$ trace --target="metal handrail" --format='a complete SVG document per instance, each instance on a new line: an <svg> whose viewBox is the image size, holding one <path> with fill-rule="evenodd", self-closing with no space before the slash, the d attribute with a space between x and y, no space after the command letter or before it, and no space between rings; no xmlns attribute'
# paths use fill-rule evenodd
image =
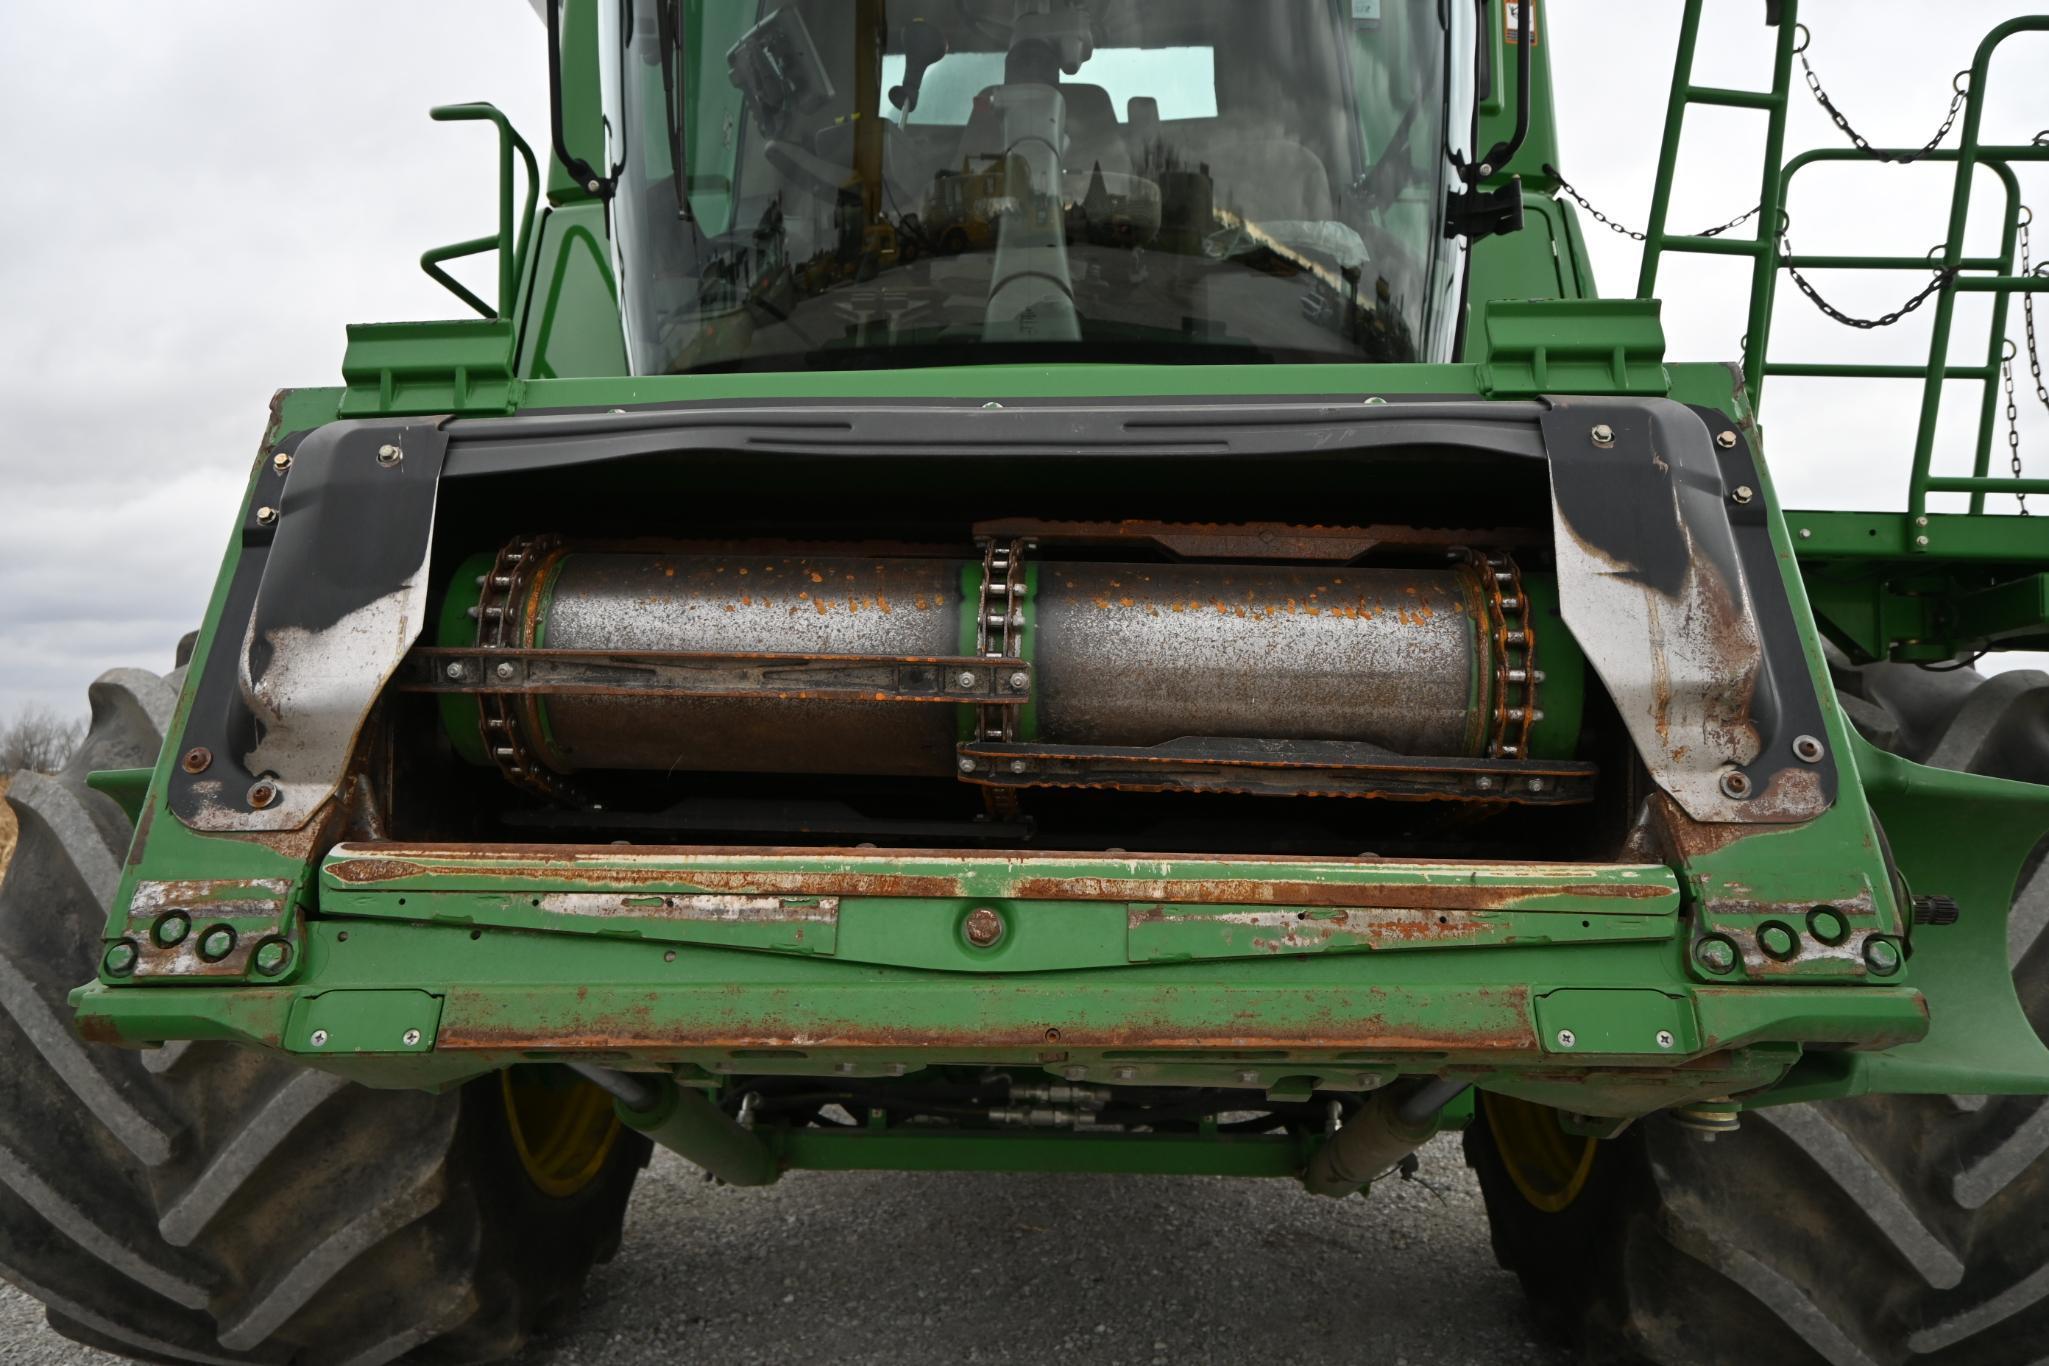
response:
<svg viewBox="0 0 2049 1366"><path fill-rule="evenodd" d="M429 115L436 122L487 121L497 127L499 150L499 224L497 233L431 249L420 258L422 270L486 318L509 318L515 309L520 279L524 273L538 197L538 167L533 153L502 112L486 101L433 107ZM442 263L495 249L499 255L498 307L494 308L441 268ZM526 197L516 234L513 215L514 152L523 160L526 176Z"/></svg>

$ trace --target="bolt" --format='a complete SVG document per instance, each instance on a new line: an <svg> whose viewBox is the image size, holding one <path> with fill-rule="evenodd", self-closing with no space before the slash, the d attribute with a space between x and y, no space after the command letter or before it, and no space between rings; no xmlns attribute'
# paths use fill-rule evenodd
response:
<svg viewBox="0 0 2049 1366"><path fill-rule="evenodd" d="M1547 785L1545 779L1538 777L1530 777L1526 783L1527 790L1533 793L1540 793L1544 791Z"/></svg>
<svg viewBox="0 0 2049 1366"><path fill-rule="evenodd" d="M1012 689L1018 691L1024 690L1029 687L1030 679L1029 674L1024 671L1015 671L1009 677L1009 684Z"/></svg>
<svg viewBox="0 0 2049 1366"><path fill-rule="evenodd" d="M1788 959L1796 955L1798 948L1797 939L1786 926L1775 923L1769 923L1759 929L1758 934L1759 946L1765 954L1776 959Z"/></svg>
<svg viewBox="0 0 2049 1366"><path fill-rule="evenodd" d="M1751 794L1752 784L1748 775L1739 770L1732 769L1724 773L1720 781L1720 788L1724 795L1732 799L1739 800L1745 799Z"/></svg>
<svg viewBox="0 0 2049 1366"><path fill-rule="evenodd" d="M1813 533L1811 528L1799 528L1799 537L1804 540L1812 538Z"/></svg>
<svg viewBox="0 0 2049 1366"><path fill-rule="evenodd" d="M1236 1073L1236 1080L1243 1085L1255 1085L1261 1080L1260 1075L1257 1071L1242 1070Z"/></svg>
<svg viewBox="0 0 2049 1366"><path fill-rule="evenodd" d="M421 1033L417 1028L406 1030L402 1036L402 1044L406 1047L416 1047L421 1041Z"/></svg>
<svg viewBox="0 0 2049 1366"><path fill-rule="evenodd" d="M1886 976L1895 973L1902 963L1899 948L1892 940L1878 936L1873 936L1865 941L1863 956L1870 971L1877 975Z"/></svg>
<svg viewBox="0 0 2049 1366"><path fill-rule="evenodd" d="M266 527L274 524L278 517L278 511L272 506L260 506L256 512L256 517L259 524Z"/></svg>
<svg viewBox="0 0 2049 1366"><path fill-rule="evenodd" d="M1914 526L1926 528L1929 524L1929 518L1925 515L1919 515L1914 520Z"/></svg>
<svg viewBox="0 0 2049 1366"><path fill-rule="evenodd" d="M972 758L963 756L957 762L960 773L967 774L975 772L977 768L977 761Z"/></svg>
<svg viewBox="0 0 2049 1366"><path fill-rule="evenodd" d="M958 675L958 685L965 689L970 689L975 687L977 683L977 674L971 671L964 671Z"/></svg>
<svg viewBox="0 0 2049 1366"><path fill-rule="evenodd" d="M1491 791L1495 786L1495 780L1491 776L1481 775L1474 780L1475 789L1481 791Z"/></svg>
<svg viewBox="0 0 2049 1366"><path fill-rule="evenodd" d="M153 928L152 934L157 943L164 947L173 947L184 941L190 929L190 919L184 912L172 911L160 917Z"/></svg>
<svg viewBox="0 0 2049 1366"><path fill-rule="evenodd" d="M1482 162L1478 168L1478 173L1483 178L1492 174L1494 170L1492 163Z"/></svg>
<svg viewBox="0 0 2049 1366"><path fill-rule="evenodd" d="M596 194L600 192L600 181L593 179L586 182L586 188L589 193Z"/></svg>
<svg viewBox="0 0 2049 1366"><path fill-rule="evenodd" d="M1799 735L1792 741L1792 748L1796 757L1809 764L1817 763L1824 757L1824 747L1818 739L1809 735Z"/></svg>
<svg viewBox="0 0 2049 1366"><path fill-rule="evenodd" d="M251 808L261 810L274 804L279 795L279 790L274 782L267 778L259 780L250 787L246 797L247 803Z"/></svg>
<svg viewBox="0 0 2049 1366"><path fill-rule="evenodd" d="M388 468L396 465L403 459L403 452L399 446L391 444L386 444L379 447L376 458L379 464Z"/></svg>
<svg viewBox="0 0 2049 1366"><path fill-rule="evenodd" d="M1608 448L1614 446L1614 433L1612 427L1606 424L1597 424L1591 428L1591 438L1593 445L1599 448Z"/></svg>
<svg viewBox="0 0 2049 1366"><path fill-rule="evenodd" d="M290 469L292 462L292 456L288 453L281 450L273 454L271 462L275 471L282 474Z"/></svg>
<svg viewBox="0 0 2049 1366"><path fill-rule="evenodd" d="M1655 1038L1656 1043L1659 1048L1669 1050L1675 1046L1675 1037L1669 1030L1661 1030L1656 1033Z"/></svg>
<svg viewBox="0 0 2049 1366"><path fill-rule="evenodd" d="M1808 915L1808 931L1818 940L1827 944L1837 944L1847 937L1848 927L1843 917L1831 907L1817 906Z"/></svg>
<svg viewBox="0 0 2049 1366"><path fill-rule="evenodd" d="M204 747L194 747L186 752L181 758L181 766L188 774L200 774L210 767L213 757L210 750Z"/></svg>
<svg viewBox="0 0 2049 1366"><path fill-rule="evenodd" d="M1556 1035L1556 1042L1561 1049L1570 1049L1576 1046L1576 1036L1571 1029L1560 1029Z"/></svg>
<svg viewBox="0 0 2049 1366"><path fill-rule="evenodd" d="M1728 972L1736 966L1738 956L1734 946L1727 938L1716 936L1701 939L1695 948L1696 961L1708 972L1719 974Z"/></svg>
<svg viewBox="0 0 2049 1366"><path fill-rule="evenodd" d="M328 1031L322 1029L315 1029L309 1037L309 1042L312 1047L317 1048L324 1047L329 1039Z"/></svg>
<svg viewBox="0 0 2049 1366"><path fill-rule="evenodd" d="M1930 544L1929 537L1925 535L1918 535L1915 539L1915 545L1922 547L1926 547Z"/></svg>
<svg viewBox="0 0 2049 1366"><path fill-rule="evenodd" d="M1753 501L1755 496L1755 491L1749 485L1739 485L1731 493L1732 501L1739 505L1747 505Z"/></svg>
<svg viewBox="0 0 2049 1366"><path fill-rule="evenodd" d="M1389 1078L1384 1074L1361 1074L1358 1078L1358 1083L1361 1090L1367 1091L1376 1090L1385 1085Z"/></svg>
<svg viewBox="0 0 2049 1366"><path fill-rule="evenodd" d="M501 661L494 668L495 676L501 680L511 680L517 672L515 665L509 661Z"/></svg>
<svg viewBox="0 0 2049 1366"><path fill-rule="evenodd" d="M278 940L269 940L260 945L254 954L253 963L258 972L268 976L275 976L282 972L289 962L290 948L285 942Z"/></svg>
<svg viewBox="0 0 2049 1366"><path fill-rule="evenodd" d="M1020 758L1011 760L1008 767L1011 773L1021 775L1027 772L1029 766L1026 760Z"/></svg>
<svg viewBox="0 0 2049 1366"><path fill-rule="evenodd" d="M233 930L225 926L216 926L205 932L200 941L199 950L201 957L210 962L216 962L226 957L235 948L236 938Z"/></svg>
<svg viewBox="0 0 2049 1366"><path fill-rule="evenodd" d="M1114 1069L1112 1074L1115 1080L1128 1082L1136 1079L1138 1075L1137 1068L1128 1066L1121 1066Z"/></svg>
<svg viewBox="0 0 2049 1366"><path fill-rule="evenodd" d="M467 671L465 665L459 661L451 661L445 667L444 671L447 678L454 681L459 681L465 677Z"/></svg>
<svg viewBox="0 0 2049 1366"><path fill-rule="evenodd" d="M967 916L963 928L965 936L975 947L986 948L996 944L1003 936L1006 927L1003 918L996 910L988 907L978 907Z"/></svg>
<svg viewBox="0 0 2049 1366"><path fill-rule="evenodd" d="M1717 435L1716 440L1718 445L1724 449L1730 449L1736 447L1738 440L1737 434L1731 430L1724 430Z"/></svg>
<svg viewBox="0 0 2049 1366"><path fill-rule="evenodd" d="M105 970L108 974L117 976L126 975L132 971L138 958L138 951L135 945L128 941L124 940L113 944L106 952L104 959Z"/></svg>

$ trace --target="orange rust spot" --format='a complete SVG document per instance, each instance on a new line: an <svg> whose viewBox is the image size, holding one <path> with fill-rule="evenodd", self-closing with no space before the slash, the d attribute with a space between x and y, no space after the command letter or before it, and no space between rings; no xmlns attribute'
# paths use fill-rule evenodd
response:
<svg viewBox="0 0 2049 1366"><path fill-rule="evenodd" d="M1119 599L1120 605L1125 608L1130 608L1134 606L1134 599L1127 596Z"/></svg>
<svg viewBox="0 0 2049 1366"><path fill-rule="evenodd" d="M829 614L829 609L823 600L813 600L813 604L816 614L820 616L824 616Z"/></svg>
<svg viewBox="0 0 2049 1366"><path fill-rule="evenodd" d="M886 596L878 595L874 602L878 609L885 615L892 614L892 607Z"/></svg>
<svg viewBox="0 0 2049 1366"><path fill-rule="evenodd" d="M813 583L823 583L823 578L822 574L816 571L811 571L808 576Z"/></svg>

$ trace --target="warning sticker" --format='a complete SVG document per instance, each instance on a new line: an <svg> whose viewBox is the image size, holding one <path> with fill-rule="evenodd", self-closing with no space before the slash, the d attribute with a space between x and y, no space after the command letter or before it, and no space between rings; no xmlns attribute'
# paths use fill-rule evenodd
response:
<svg viewBox="0 0 2049 1366"><path fill-rule="evenodd" d="M1539 40L1539 17L1535 0L1504 0L1505 41L1512 45L1519 43L1522 10L1524 3L1531 7L1530 26L1532 46Z"/></svg>
<svg viewBox="0 0 2049 1366"><path fill-rule="evenodd" d="M1381 18L1382 0L1351 0L1351 14L1354 21L1366 25L1377 24Z"/></svg>

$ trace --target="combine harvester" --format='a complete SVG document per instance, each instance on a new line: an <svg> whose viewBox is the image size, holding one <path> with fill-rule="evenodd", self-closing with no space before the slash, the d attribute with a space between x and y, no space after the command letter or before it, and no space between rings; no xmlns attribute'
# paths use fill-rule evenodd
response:
<svg viewBox="0 0 2049 1366"><path fill-rule="evenodd" d="M629 1187L656 1142L737 1186L795 1169L1228 1174L1362 1193L1442 1129L1463 1128L1503 1262L1598 1361L2021 1363L2049 1342L2049 1058L2028 1013L2049 1008L2048 884L2031 882L2049 798L2049 678L1964 668L1984 651L2049 644L2049 519L1988 512L2049 483L1992 472L2010 302L2038 291L2013 169L2049 151L1983 136L1989 64L2049 32L2049 17L2001 24L1959 81L1948 238L1933 256L1789 256L1781 206L1797 171L1887 151L1782 152L1802 38L1794 0L1767 4L1770 89L1708 88L1691 71L1703 3L1688 2L1637 294L1598 298L1555 144L1548 32L1502 0L545 0L554 127L546 166L490 106L435 109L497 128L498 230L422 258L479 317L350 327L341 385L276 398L205 621L176 674L110 673L72 770L15 786L24 842L0 894L0 1268L81 1342L178 1362L491 1362L514 1352L617 1246ZM1918 379L1923 397L1904 512L1784 512L1756 421L1766 376ZM1780 273L1890 270L1934 323L1926 365L1794 365L1766 354ZM1753 110L1767 128L1756 210L1739 230L1685 236L1666 221L1684 117L1701 105ZM1678 251L1749 261L1748 349L1737 364L1667 362L1655 285ZM1936 418L1963 380L1983 396L1970 473L1936 467ZM1950 363L1958 305L1990 296L1983 363ZM497 289L483 298L443 266L489 253ZM1967 239L1973 185L2004 215Z"/></svg>

